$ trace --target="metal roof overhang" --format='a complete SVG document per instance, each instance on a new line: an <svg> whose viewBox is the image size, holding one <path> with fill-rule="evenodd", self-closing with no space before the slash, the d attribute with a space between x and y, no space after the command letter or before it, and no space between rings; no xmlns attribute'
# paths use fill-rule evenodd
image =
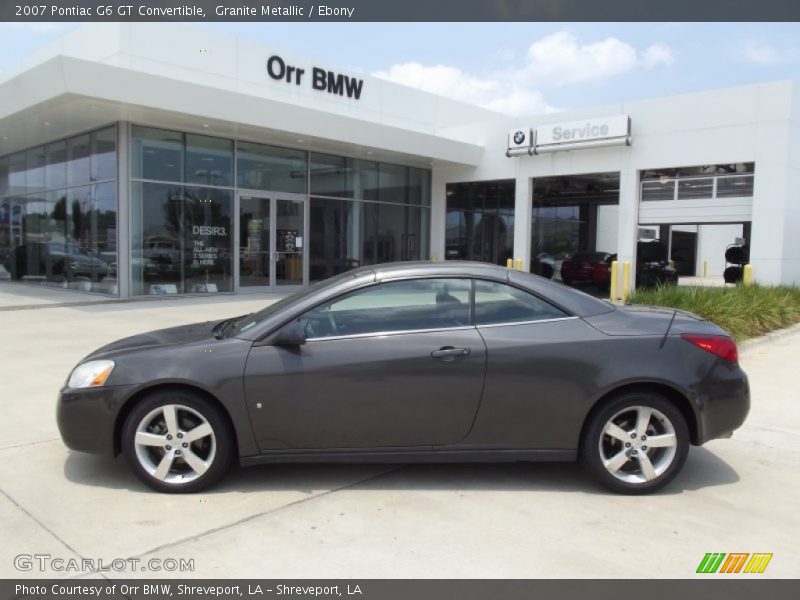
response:
<svg viewBox="0 0 800 600"><path fill-rule="evenodd" d="M482 146L394 125L390 125L243 93L65 56L58 56L0 83L0 156L121 120L174 129L347 155L423 167L438 166L478 166L483 153Z"/></svg>

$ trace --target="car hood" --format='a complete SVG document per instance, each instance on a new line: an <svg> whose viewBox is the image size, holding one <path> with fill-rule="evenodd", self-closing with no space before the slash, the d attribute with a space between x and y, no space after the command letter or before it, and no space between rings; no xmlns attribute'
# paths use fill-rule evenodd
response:
<svg viewBox="0 0 800 600"><path fill-rule="evenodd" d="M617 336L648 336L655 335L676 334L692 332L719 335L726 335L726 332L717 326L692 313L665 307L637 305L616 307L613 311L583 319L591 326L608 335Z"/></svg>
<svg viewBox="0 0 800 600"><path fill-rule="evenodd" d="M205 341L214 338L214 327L224 320L216 320L152 331L121 339L99 348L85 358L84 360L102 358L112 355L117 355L125 351L137 350L161 346L180 345Z"/></svg>

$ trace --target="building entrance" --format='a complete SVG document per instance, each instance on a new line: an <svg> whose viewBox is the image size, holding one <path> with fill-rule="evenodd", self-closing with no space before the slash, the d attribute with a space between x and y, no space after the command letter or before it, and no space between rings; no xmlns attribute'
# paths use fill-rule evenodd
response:
<svg viewBox="0 0 800 600"><path fill-rule="evenodd" d="M240 291L265 291L304 286L307 282L307 256L306 247L307 199L303 195L241 192L238 198L239 226L238 237L239 241L238 284Z"/></svg>

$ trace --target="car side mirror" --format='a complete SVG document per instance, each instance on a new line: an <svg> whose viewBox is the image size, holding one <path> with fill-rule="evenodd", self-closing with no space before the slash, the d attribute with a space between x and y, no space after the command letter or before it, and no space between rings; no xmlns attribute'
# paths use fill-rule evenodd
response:
<svg viewBox="0 0 800 600"><path fill-rule="evenodd" d="M306 337L305 326L297 320L284 326L275 334L271 340L271 345L275 346L292 347L298 347L306 344Z"/></svg>

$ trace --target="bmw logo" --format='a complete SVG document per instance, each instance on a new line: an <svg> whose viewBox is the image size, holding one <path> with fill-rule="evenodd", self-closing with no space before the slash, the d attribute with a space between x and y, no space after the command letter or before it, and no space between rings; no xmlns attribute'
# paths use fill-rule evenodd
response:
<svg viewBox="0 0 800 600"><path fill-rule="evenodd" d="M525 140L526 136L524 132L524 131L519 130L514 133L513 138L514 143L518 145L523 143Z"/></svg>

